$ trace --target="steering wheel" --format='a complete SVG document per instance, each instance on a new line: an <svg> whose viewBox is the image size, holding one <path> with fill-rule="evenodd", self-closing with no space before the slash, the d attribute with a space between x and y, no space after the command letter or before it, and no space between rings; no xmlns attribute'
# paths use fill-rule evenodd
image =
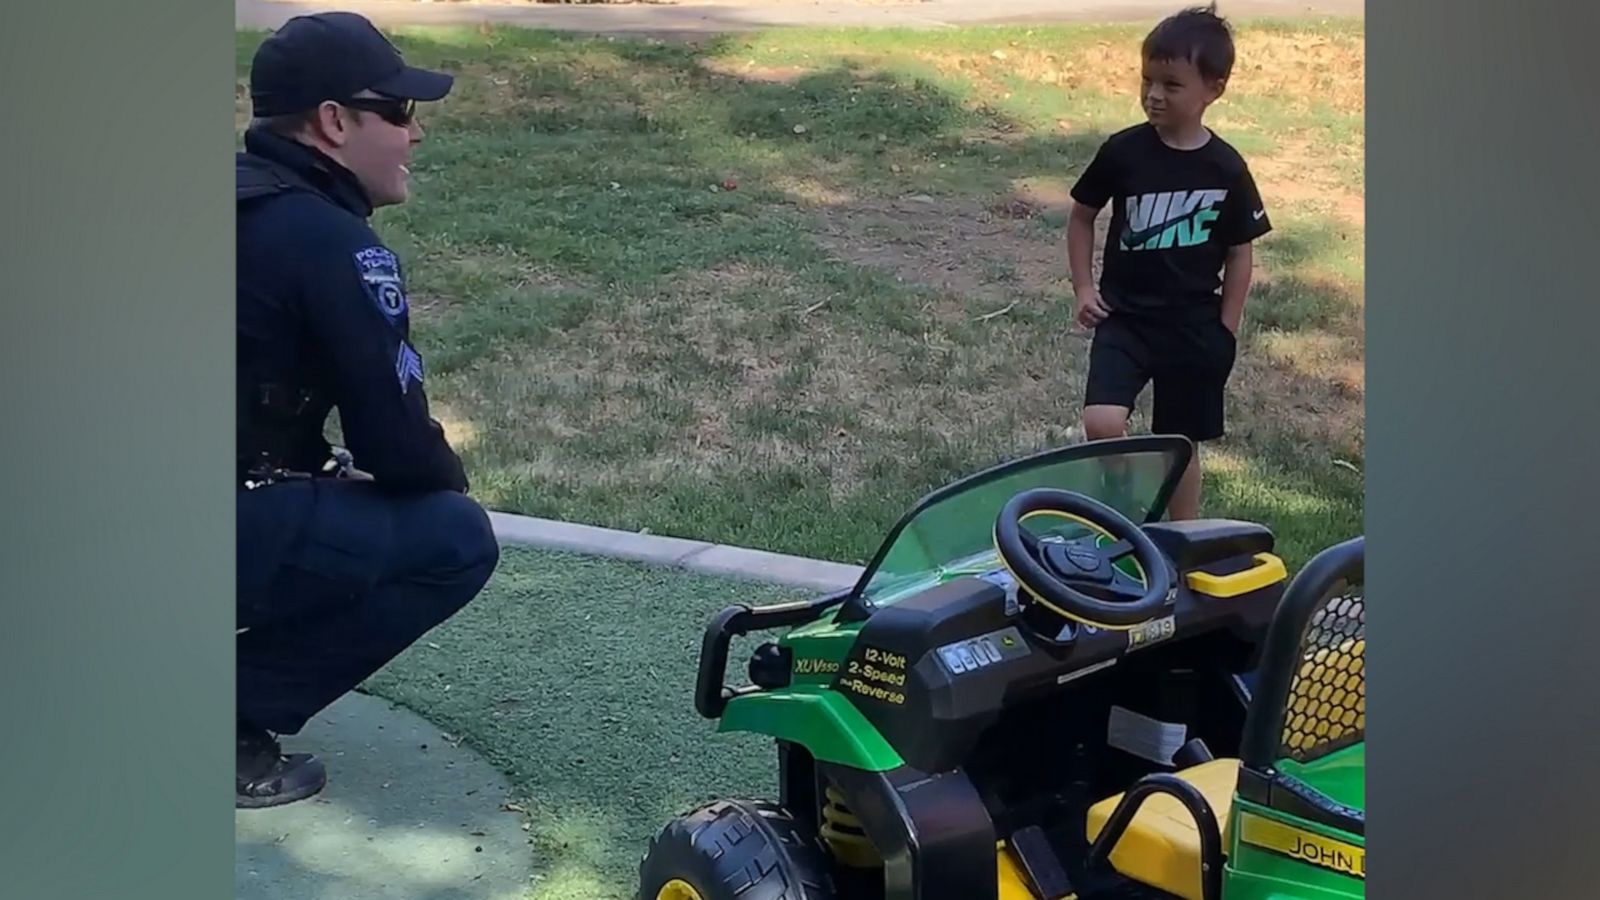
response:
<svg viewBox="0 0 1600 900"><path fill-rule="evenodd" d="M1046 608L1066 618L1105 630L1128 630L1152 618L1170 600L1175 576L1160 549L1137 525L1115 509L1080 493L1048 488L1024 490L1008 501L997 518L994 535L997 552L1020 586ZM1042 514L1071 519L1113 540L1107 547L1039 539L1022 528L1025 520ZM1142 586L1118 569L1115 563L1131 555L1145 577Z"/></svg>

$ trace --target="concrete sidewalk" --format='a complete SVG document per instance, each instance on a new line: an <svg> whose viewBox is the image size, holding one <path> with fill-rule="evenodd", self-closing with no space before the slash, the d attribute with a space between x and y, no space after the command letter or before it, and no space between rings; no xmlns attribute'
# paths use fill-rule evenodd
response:
<svg viewBox="0 0 1600 900"><path fill-rule="evenodd" d="M332 9L358 11L382 27L405 25L494 24L597 33L693 34L751 30L777 26L860 26L938 28L966 25L1028 24L1083 22L1153 21L1184 6L1183 0L1009 0L1005 4L979 0L925 0L921 2L863 2L859 0L827 0L776 2L769 0L690 0L673 4L581 4L482 2L417 2L413 0L235 0L237 28L275 28L294 15ZM1218 7L1228 17L1364 16L1364 0L1224 0Z"/></svg>
<svg viewBox="0 0 1600 900"><path fill-rule="evenodd" d="M502 544L514 544L639 562L711 575L785 585L828 593L855 585L865 567L744 547L715 544L710 542L646 534L497 512L489 513L494 532Z"/></svg>
<svg viewBox="0 0 1600 900"><path fill-rule="evenodd" d="M508 781L479 756L412 713L374 697L352 693L333 704L300 734L283 740L287 752L315 752L329 769L329 784L318 796L279 808L236 811L236 898L249 900L526 900L533 871L533 857L521 814L502 808L512 795Z"/></svg>

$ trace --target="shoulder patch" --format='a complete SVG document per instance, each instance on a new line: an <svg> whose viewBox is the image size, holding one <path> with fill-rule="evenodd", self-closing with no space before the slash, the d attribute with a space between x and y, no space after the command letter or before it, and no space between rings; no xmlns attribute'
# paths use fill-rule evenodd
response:
<svg viewBox="0 0 1600 900"><path fill-rule="evenodd" d="M373 246L356 251L354 257L357 269L370 295L382 313L391 320L395 320L406 314L407 304L398 258L392 252L383 246Z"/></svg>

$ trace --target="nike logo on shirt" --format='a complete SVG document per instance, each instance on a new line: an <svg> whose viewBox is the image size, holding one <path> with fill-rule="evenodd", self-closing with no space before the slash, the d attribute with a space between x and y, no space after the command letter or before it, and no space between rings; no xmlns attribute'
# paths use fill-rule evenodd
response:
<svg viewBox="0 0 1600 900"><path fill-rule="evenodd" d="M1126 198L1126 223L1119 241L1126 250L1146 250L1196 246L1210 239L1210 225L1221 214L1218 208L1228 192L1219 188L1190 191L1157 192Z"/></svg>

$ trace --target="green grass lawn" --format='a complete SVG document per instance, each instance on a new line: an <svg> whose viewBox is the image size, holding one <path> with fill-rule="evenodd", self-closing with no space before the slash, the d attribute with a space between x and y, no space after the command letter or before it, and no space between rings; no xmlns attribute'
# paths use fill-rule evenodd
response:
<svg viewBox="0 0 1600 900"><path fill-rule="evenodd" d="M497 29L410 30L399 41L410 58L458 74L454 95L427 112L411 204L380 213L375 224L408 263L415 325L439 416L463 452L479 497L503 510L862 563L895 517L925 491L995 462L1074 440L1088 338L1072 326L1063 226L1065 192L1105 135L1135 121L1138 28L1065 26L931 31L784 31L668 43ZM1362 528L1362 32L1360 23L1242 25L1236 77L1210 121L1251 159L1278 228L1263 244L1230 402L1231 436L1207 452L1209 513L1265 520L1275 528L1291 565ZM259 34L238 35L240 83Z"/></svg>

